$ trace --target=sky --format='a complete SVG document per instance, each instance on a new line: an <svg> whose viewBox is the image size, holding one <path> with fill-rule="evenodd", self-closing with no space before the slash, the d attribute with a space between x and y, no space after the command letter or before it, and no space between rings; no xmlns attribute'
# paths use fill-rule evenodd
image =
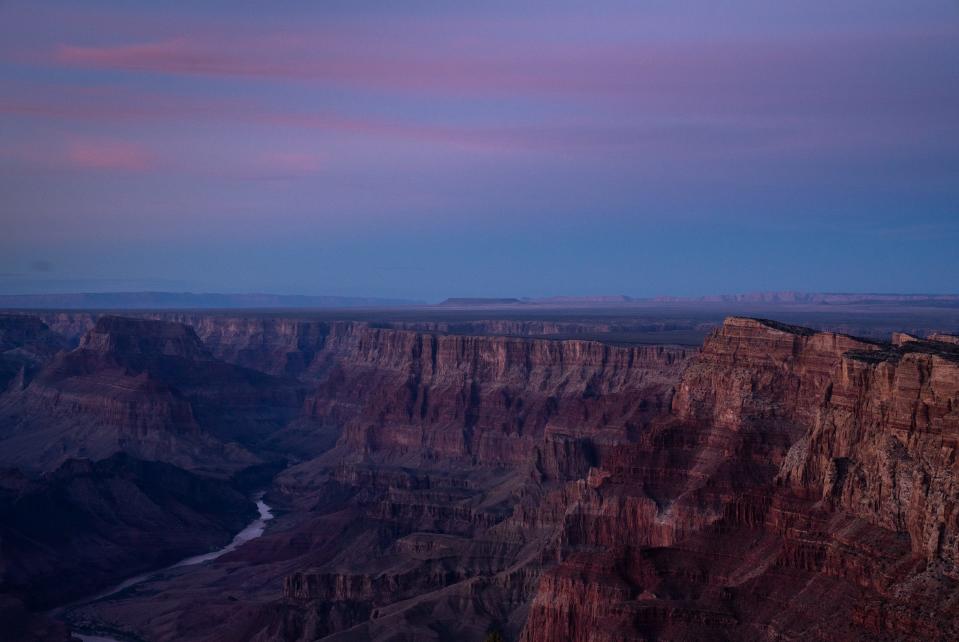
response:
<svg viewBox="0 0 959 642"><path fill-rule="evenodd" d="M959 293L959 2L926 0L550 1L144 2L0 0L0 293L147 290L292 293L441 299L449 296L696 295L764 290Z"/></svg>

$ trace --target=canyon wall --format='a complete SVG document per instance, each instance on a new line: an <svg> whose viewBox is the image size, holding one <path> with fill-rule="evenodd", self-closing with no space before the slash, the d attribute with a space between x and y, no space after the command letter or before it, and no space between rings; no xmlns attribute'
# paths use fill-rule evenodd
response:
<svg viewBox="0 0 959 642"><path fill-rule="evenodd" d="M673 402L673 416L653 430L652 447L626 453L590 494L581 495L566 510L565 551L558 566L544 572L522 636L527 642L551 640L746 639L955 639L957 632L959 574L956 562L957 486L956 438L959 433L959 354L951 344L918 340L891 346L759 320L731 318L707 340L701 353L686 370ZM590 528L584 531L581 518L576 513L588 513ZM651 462L665 462L664 468L651 469Z"/></svg>
<svg viewBox="0 0 959 642"><path fill-rule="evenodd" d="M298 414L303 401L301 384L216 360L191 327L171 322L103 315L84 336L75 350L63 350L48 358L30 378L22 375L0 398L0 461L35 471L49 471L73 457L103 458L122 451L146 459L167 461L186 468L227 473L261 461L250 450L253 443L280 428Z"/></svg>
<svg viewBox="0 0 959 642"><path fill-rule="evenodd" d="M661 412L669 406L673 385L693 349L663 346L615 346L587 340L555 341L498 336L446 334L380 327L373 323L166 313L162 317L190 325L217 358L275 375L295 376L313 386L303 406L305 418L343 431L342 444L352 452L407 454L423 458L452 457L479 462L504 464L528 461L547 432L557 439L573 438L586 431L599 440L606 434L622 436L640 418Z"/></svg>
<svg viewBox="0 0 959 642"><path fill-rule="evenodd" d="M307 412L315 417L343 422L342 444L353 452L384 453L467 459L473 462L506 465L529 461L547 433L557 439L575 440L586 434L595 440L621 439L645 417L662 411L669 406L672 388L690 350L666 347L617 347L589 341L553 341L484 336L440 335L352 326L329 336L322 362L325 375L315 392L307 398ZM350 409L362 408L350 418Z"/></svg>
<svg viewBox="0 0 959 642"><path fill-rule="evenodd" d="M492 629L524 642L685 639L949 640L959 638L959 462L959 346L947 336L897 336L889 344L764 320L730 317L698 349L475 334L476 328L206 314L163 313L164 325L145 327L98 321L73 352L62 352L5 399L50 388L49 404L67 399L74 385L162 385L182 396L192 419L163 430L227 437L224 407L282 409L242 432L244 448L259 461L294 451L296 462L275 479L268 498L286 511L274 531L193 579L161 580L154 593L176 602L176 617L135 595L91 608L82 615L124 622L130 632L147 638L210 639L483 639ZM534 329L506 324L495 327L509 335ZM74 328L83 321L72 314L55 322Z"/></svg>
<svg viewBox="0 0 959 642"><path fill-rule="evenodd" d="M37 317L11 314L0 314L0 395L10 388L22 387L28 379L35 375L38 370L58 352L66 347L66 342L62 336L54 332Z"/></svg>

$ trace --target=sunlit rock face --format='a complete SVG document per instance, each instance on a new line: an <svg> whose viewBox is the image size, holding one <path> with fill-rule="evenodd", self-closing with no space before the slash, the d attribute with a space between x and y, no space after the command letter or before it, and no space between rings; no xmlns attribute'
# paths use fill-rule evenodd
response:
<svg viewBox="0 0 959 642"><path fill-rule="evenodd" d="M523 632L523 640L704 639L955 639L957 632L959 569L956 552L959 494L956 441L959 436L959 353L953 343L914 339L886 345L759 320L731 318L709 338L683 376L673 403L673 416L653 432L652 446L633 454L596 488L596 495L576 508L607 524L588 533L616 532L616 536L590 536L555 567L544 571ZM609 513L605 506L628 493L650 498L645 519L632 516L636 499ZM667 461L666 467L652 470L650 461ZM603 555L593 553L603 543Z"/></svg>

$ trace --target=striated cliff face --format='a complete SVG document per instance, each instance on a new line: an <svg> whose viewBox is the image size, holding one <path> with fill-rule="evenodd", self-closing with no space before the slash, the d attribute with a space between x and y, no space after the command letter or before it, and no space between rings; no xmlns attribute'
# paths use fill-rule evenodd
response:
<svg viewBox="0 0 959 642"><path fill-rule="evenodd" d="M203 342L219 359L272 374L295 377L304 375L324 349L327 338L337 324L348 327L352 322L333 322L262 316L237 317L192 313L159 313L156 317L188 325L194 329Z"/></svg>
<svg viewBox="0 0 959 642"><path fill-rule="evenodd" d="M345 419L341 443L353 452L467 459L476 463L519 464L540 456L551 474L559 474L550 449L572 447L585 434L593 440L622 439L646 417L668 408L672 386L690 352L681 348L655 347L616 347L588 341L551 341L482 336L435 335L355 326L329 336L323 362L325 375L315 393L307 398L307 410L313 417L333 421ZM353 408L361 410L349 418ZM556 442L573 442L568 447Z"/></svg>
<svg viewBox="0 0 959 642"><path fill-rule="evenodd" d="M212 356L191 327L185 325L154 320L112 316L102 316L97 321L93 328L84 335L80 342L79 349L93 352L115 354L132 367L144 367L147 363L166 357L173 357L191 360L212 360Z"/></svg>
<svg viewBox="0 0 959 642"><path fill-rule="evenodd" d="M34 470L51 470L70 457L102 458L121 451L146 459L167 461L188 468L229 471L259 461L242 444L280 427L298 412L302 399L298 385L214 359L190 327L174 323L102 315L74 350L57 353L28 384L7 391L0 399L0 461Z"/></svg>
<svg viewBox="0 0 959 642"><path fill-rule="evenodd" d="M793 446L779 479L802 492L821 492L822 501L886 529L909 534L912 552L939 566L949 577L959 580L959 386L959 345L914 340L892 350L846 353L820 409L820 416L807 435Z"/></svg>
<svg viewBox="0 0 959 642"><path fill-rule="evenodd" d="M448 335L381 327L363 322L163 314L191 326L208 349L219 359L276 375L296 376L313 387L302 408L305 419L343 431L341 442L350 452L432 459L439 457L502 464L524 462L537 455L543 458L545 467L556 467L549 452L535 452L545 434L551 435L549 448L577 447L556 444L586 433L599 440L606 434L622 435L641 418L661 412L669 406L672 387L692 349L660 346L623 347L582 340L552 341L493 336Z"/></svg>
<svg viewBox="0 0 959 642"><path fill-rule="evenodd" d="M846 352L876 350L880 345L839 334L819 332L769 321L731 317L708 338L699 357L686 372L678 388L673 407L677 418L733 429L760 430L764 428L801 432L814 420L823 396Z"/></svg>
<svg viewBox="0 0 959 642"><path fill-rule="evenodd" d="M62 337L68 347L73 348L77 346L84 335L93 328L100 314L89 312L39 312L22 316L38 318L54 332Z"/></svg>
<svg viewBox="0 0 959 642"><path fill-rule="evenodd" d="M959 412L959 353L949 344L915 339L887 346L760 320L731 318L710 337L684 375L673 402L673 416L652 431L652 447L622 454L590 493L581 493L567 506L560 564L544 573L523 632L523 640L774 639L955 639L959 612L956 542L959 467L955 449ZM579 513L589 515L585 530Z"/></svg>
<svg viewBox="0 0 959 642"><path fill-rule="evenodd" d="M954 345L959 345L959 335L948 334L940 333L931 333L927 338L928 340L942 343L946 343Z"/></svg>

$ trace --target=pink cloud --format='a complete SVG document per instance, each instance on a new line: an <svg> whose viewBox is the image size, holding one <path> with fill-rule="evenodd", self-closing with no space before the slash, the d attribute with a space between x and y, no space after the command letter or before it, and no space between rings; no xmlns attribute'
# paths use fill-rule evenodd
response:
<svg viewBox="0 0 959 642"><path fill-rule="evenodd" d="M610 41L481 42L448 46L449 34L427 33L400 39L388 33L381 41L350 32L349 38L325 28L288 33L201 31L169 38L153 32L153 40L88 46L60 45L41 62L73 67L237 79L238 83L206 83L200 92L190 80L185 91L158 90L122 89L128 79L120 79L111 92L105 84L57 89L46 95L35 85L0 96L0 112L32 118L138 126L146 122L221 123L228 121L257 127L259 135L281 128L341 137L388 140L465 149L470 152L564 152L625 150L636 153L724 155L732 151L832 153L838 149L871 150L881 146L907 148L948 140L956 127L942 115L953 113L957 101L947 82L952 70L946 65L919 67L901 59L940 50L956 29L944 27L880 34L872 32L827 34L813 42L794 38ZM342 100L330 101L318 91L290 100L290 87L268 92L252 86L256 80L295 80L326 91L334 86ZM310 158L279 157L261 162L296 173L315 172L322 163ZM398 102L379 94L372 100L365 90L404 94ZM497 104L485 114L476 97ZM863 69L889 68L888 74L863 74ZM351 97L343 88L362 90Z"/></svg>
<svg viewBox="0 0 959 642"><path fill-rule="evenodd" d="M959 35L954 25L919 22L898 25L838 24L811 38L802 29L742 31L738 19L725 23L679 20L670 11L642 10L618 11L615 23L604 12L556 9L545 16L520 12L508 19L501 13L471 9L439 12L426 19L417 12L390 13L375 22L336 14L313 20L266 20L236 15L225 21L200 12L152 11L108 12L60 11L58 20L85 26L71 35L58 33L45 43L17 46L13 57L27 64L177 76L199 76L238 81L293 81L317 87L404 94L403 100L428 93L445 98L521 99L524 103L561 100L626 108L631 112L708 115L749 112L752 116L779 109L794 114L846 109L853 103L870 104L870 112L937 104L936 96L920 95L895 73L871 74L862 70L887 68L905 53L916 50L929 59ZM927 92L952 78L932 79L918 90ZM902 96L899 108L889 97Z"/></svg>
<svg viewBox="0 0 959 642"><path fill-rule="evenodd" d="M88 138L70 138L66 140L58 140L10 145L0 150L0 158L11 161L23 166L43 170L71 170L125 172L143 172L156 167L155 158L152 152L142 145L126 141Z"/></svg>
<svg viewBox="0 0 959 642"><path fill-rule="evenodd" d="M224 100L213 97L197 98L131 91L77 88L38 92L32 88L0 97L0 113L34 119L92 122L111 124L122 122L135 125L150 122L195 122L199 119L220 122L229 119L235 122L273 128L279 127L360 136L372 136L478 149L497 149L529 146L529 141L523 141L521 128L512 131L500 127L492 128L479 125L448 126L436 123L417 123L381 117L348 114L330 110L296 110L241 100ZM295 158L273 159L276 163L296 164ZM301 157L297 162L310 163L315 162Z"/></svg>
<svg viewBox="0 0 959 642"><path fill-rule="evenodd" d="M799 117L788 114L722 114L714 116L680 112L665 115L653 108L638 118L634 116L599 122L595 119L550 118L534 124L525 120L457 123L421 122L333 111L275 105L248 100L146 93L136 90L72 88L26 95L26 90L14 98L0 98L0 113L44 120L113 124L120 121L153 133L153 123L233 122L257 127L259 136L281 129L371 140L404 142L459 149L474 153L566 153L653 150L662 158L675 155L681 158L723 156L733 152L768 154L783 152L831 154L838 151L870 150L919 147L946 143L956 127L943 128L923 119L906 119L877 115L854 120L829 117ZM155 166L154 156L144 148L129 143L80 140L44 153L46 159L58 154L63 165L79 168L142 171ZM257 152L247 159L230 158L228 164L239 167L245 175L306 175L321 172L327 159L306 150L279 151ZM181 155L167 154L179 167L194 161Z"/></svg>
<svg viewBox="0 0 959 642"><path fill-rule="evenodd" d="M72 140L67 144L64 155L64 159L69 166L79 169L119 171L126 172L141 172L152 168L155 164L152 154L144 147L134 143L122 141L88 140Z"/></svg>

